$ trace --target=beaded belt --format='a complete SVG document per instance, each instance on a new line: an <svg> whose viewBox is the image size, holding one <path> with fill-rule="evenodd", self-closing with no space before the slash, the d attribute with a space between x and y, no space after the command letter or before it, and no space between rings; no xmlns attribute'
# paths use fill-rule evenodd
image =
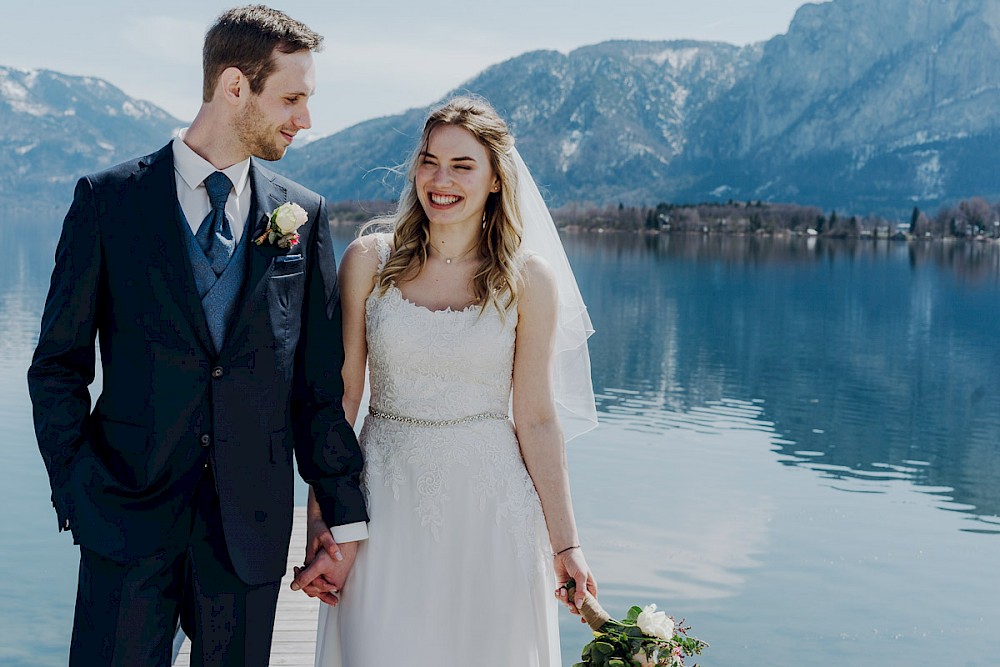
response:
<svg viewBox="0 0 1000 667"><path fill-rule="evenodd" d="M368 411L371 416L377 418L391 420L410 425L429 427L447 427L467 424L479 421L490 420L501 420L506 421L509 415L498 413L482 413L459 418L442 420L433 420L421 419L397 415L381 411L373 407L369 406Z"/></svg>

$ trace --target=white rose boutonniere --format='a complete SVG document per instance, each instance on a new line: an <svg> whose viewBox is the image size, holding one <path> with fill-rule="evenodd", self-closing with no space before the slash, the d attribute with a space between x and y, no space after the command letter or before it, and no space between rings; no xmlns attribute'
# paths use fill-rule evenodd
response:
<svg viewBox="0 0 1000 667"><path fill-rule="evenodd" d="M302 207L295 203L287 202L274 210L270 215L266 230L254 241L256 245L262 245L265 241L276 245L281 248L289 248L298 244L299 238L298 229L308 221L308 214Z"/></svg>

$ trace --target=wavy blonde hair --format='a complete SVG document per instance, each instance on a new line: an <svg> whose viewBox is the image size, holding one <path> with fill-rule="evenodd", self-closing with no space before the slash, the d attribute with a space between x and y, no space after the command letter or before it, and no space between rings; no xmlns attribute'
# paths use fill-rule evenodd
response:
<svg viewBox="0 0 1000 667"><path fill-rule="evenodd" d="M415 174L422 155L427 149L431 132L438 127L448 125L465 128L486 148L493 171L500 183L499 192L489 194L485 206L485 218L479 246L480 264L473 277L473 290L477 305L496 307L503 314L516 302L518 290L518 269L514 259L521 243L523 226L517 199L518 190L517 171L512 155L514 140L505 122L486 100L476 97L463 96L454 98L430 113L425 123L420 141L408 164L406 185L394 214L373 220L361 232L373 226L393 231L393 250L376 282L381 294L394 284L416 276L427 262L429 241L428 230L429 220L417 197L415 186Z"/></svg>

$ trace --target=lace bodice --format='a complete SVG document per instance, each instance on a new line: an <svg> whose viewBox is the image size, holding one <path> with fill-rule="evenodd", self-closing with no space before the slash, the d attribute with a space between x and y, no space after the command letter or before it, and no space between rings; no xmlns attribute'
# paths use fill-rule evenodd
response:
<svg viewBox="0 0 1000 667"><path fill-rule="evenodd" d="M400 290L393 286L382 296L376 287L366 301L366 323L371 399L370 405L377 410L401 416L428 419L454 419L482 413L507 414L511 385L517 310L513 307L503 315L494 307L471 306L462 310L433 311L405 299ZM389 247L379 240L380 271Z"/></svg>

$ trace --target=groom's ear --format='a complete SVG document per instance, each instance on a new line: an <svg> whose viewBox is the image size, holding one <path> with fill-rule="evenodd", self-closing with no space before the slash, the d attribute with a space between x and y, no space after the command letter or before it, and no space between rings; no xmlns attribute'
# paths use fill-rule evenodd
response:
<svg viewBox="0 0 1000 667"><path fill-rule="evenodd" d="M249 87L248 82L242 71L235 67L228 67L220 75L217 87L217 94L222 94L227 102L233 105L238 105L241 101L249 92Z"/></svg>

